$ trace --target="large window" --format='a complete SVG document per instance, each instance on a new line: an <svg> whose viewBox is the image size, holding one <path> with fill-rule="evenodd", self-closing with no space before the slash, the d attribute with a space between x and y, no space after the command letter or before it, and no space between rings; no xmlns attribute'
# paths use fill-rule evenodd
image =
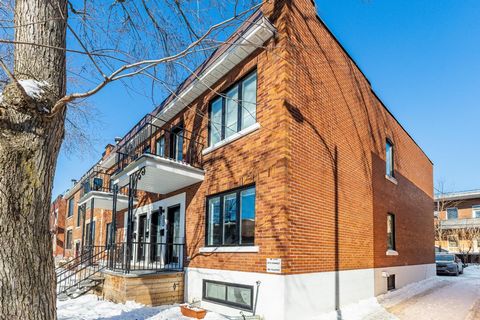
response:
<svg viewBox="0 0 480 320"><path fill-rule="evenodd" d="M387 138L386 145L386 175L390 177L394 177L394 147L393 143L389 140Z"/></svg>
<svg viewBox="0 0 480 320"><path fill-rule="evenodd" d="M74 197L71 197L68 202L68 208L67 217L72 217L74 212Z"/></svg>
<svg viewBox="0 0 480 320"><path fill-rule="evenodd" d="M203 280L203 300L214 302L231 306L247 310L252 310L253 304L253 286L220 282L216 281L207 280Z"/></svg>
<svg viewBox="0 0 480 320"><path fill-rule="evenodd" d="M390 213L387 216L387 249L390 250L396 250L395 235L395 215Z"/></svg>
<svg viewBox="0 0 480 320"><path fill-rule="evenodd" d="M211 102L210 107L209 145L213 145L248 127L256 123L257 83L256 71L249 75L237 83L226 92Z"/></svg>
<svg viewBox="0 0 480 320"><path fill-rule="evenodd" d="M454 219L458 219L458 209L456 208L447 208L446 213L447 211L447 220Z"/></svg>
<svg viewBox="0 0 480 320"><path fill-rule="evenodd" d="M106 247L110 246L111 245L113 241L112 236L113 236L112 227L113 225L111 223L107 223L106 226L106 238L105 243Z"/></svg>
<svg viewBox="0 0 480 320"><path fill-rule="evenodd" d="M73 243L72 234L72 230L67 230L66 239L66 249L72 249L72 241Z"/></svg>
<svg viewBox="0 0 480 320"><path fill-rule="evenodd" d="M207 198L207 219L206 242L207 246L254 245L255 221L255 187L251 186L246 188L236 190Z"/></svg>

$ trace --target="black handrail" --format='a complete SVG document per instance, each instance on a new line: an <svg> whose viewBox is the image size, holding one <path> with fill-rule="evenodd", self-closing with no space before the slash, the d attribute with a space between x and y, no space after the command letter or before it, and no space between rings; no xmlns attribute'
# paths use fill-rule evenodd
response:
<svg viewBox="0 0 480 320"><path fill-rule="evenodd" d="M107 267L102 263L107 257L107 248L103 246L90 246L85 248L84 252L79 256L73 260L62 265L56 268L57 278L57 294L66 293L72 288L80 286L82 282L91 279L93 275L97 274ZM85 290L82 294L86 292Z"/></svg>

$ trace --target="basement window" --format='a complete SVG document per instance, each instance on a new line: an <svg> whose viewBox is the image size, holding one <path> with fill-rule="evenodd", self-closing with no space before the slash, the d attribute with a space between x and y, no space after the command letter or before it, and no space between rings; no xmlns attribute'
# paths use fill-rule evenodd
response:
<svg viewBox="0 0 480 320"><path fill-rule="evenodd" d="M203 295L202 293L203 300L225 305L249 311L253 309L253 286L238 284L221 282L217 281L209 280L203 280Z"/></svg>
<svg viewBox="0 0 480 320"><path fill-rule="evenodd" d="M387 276L387 289L388 291L396 289L395 288L395 276L394 274Z"/></svg>

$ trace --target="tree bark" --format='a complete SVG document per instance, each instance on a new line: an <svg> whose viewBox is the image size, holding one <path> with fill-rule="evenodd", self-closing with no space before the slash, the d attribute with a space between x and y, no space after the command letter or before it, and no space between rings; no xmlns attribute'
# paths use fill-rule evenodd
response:
<svg viewBox="0 0 480 320"><path fill-rule="evenodd" d="M27 45L16 45L14 57L14 77L18 80L32 79L48 83L41 95L34 97L28 95L15 80L5 87L0 105L0 319L56 319L56 281L52 251L52 243L49 231L49 211L53 179L58 154L64 134L65 109L52 117L48 114L55 102L66 94L66 77L65 50ZM15 40L61 48L66 48L66 23L67 9L65 0L17 0L15 8Z"/></svg>

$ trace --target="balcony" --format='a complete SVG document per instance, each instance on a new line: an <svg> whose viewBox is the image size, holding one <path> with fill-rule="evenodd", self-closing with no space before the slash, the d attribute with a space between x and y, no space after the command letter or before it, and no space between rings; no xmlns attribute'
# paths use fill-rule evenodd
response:
<svg viewBox="0 0 480 320"><path fill-rule="evenodd" d="M113 209L113 191L111 183L111 175L107 174L104 169L97 166L88 171L81 182L81 193L78 205L86 204L86 208L91 208L93 203L93 207L102 209L111 210ZM127 189L125 188L120 188L117 197L117 210L121 210L126 209L128 204Z"/></svg>
<svg viewBox="0 0 480 320"><path fill-rule="evenodd" d="M446 220L440 221L440 225L441 229L463 229L476 228L480 228L480 218L470 218L466 219L456 219Z"/></svg>
<svg viewBox="0 0 480 320"><path fill-rule="evenodd" d="M162 120L151 115L147 115L119 143L117 150L116 172L112 177L113 183L119 186L129 185L130 177L137 172L142 171L141 179L137 182L136 189L159 194L166 194L202 181L204 177L204 172L201 168L203 144L196 141L198 137L187 131L181 126L172 126L165 124Z"/></svg>

